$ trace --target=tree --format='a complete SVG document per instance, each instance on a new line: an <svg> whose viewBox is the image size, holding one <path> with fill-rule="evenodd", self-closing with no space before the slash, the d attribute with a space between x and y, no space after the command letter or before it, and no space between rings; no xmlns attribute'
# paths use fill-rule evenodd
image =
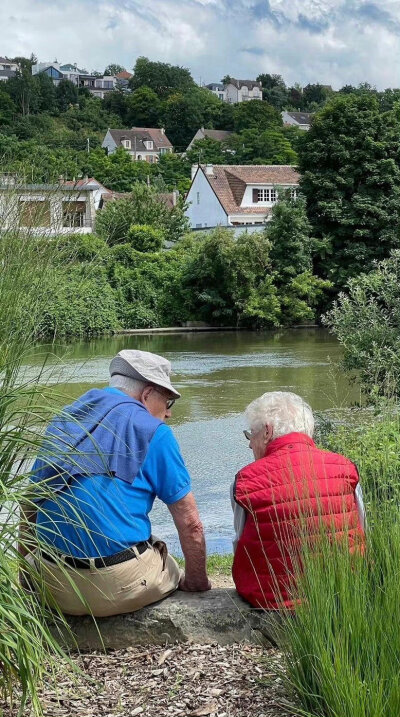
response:
<svg viewBox="0 0 400 717"><path fill-rule="evenodd" d="M120 73L127 70L126 69L126 68L116 63L111 63L105 68L104 72L104 76L115 76Z"/></svg>
<svg viewBox="0 0 400 717"><path fill-rule="evenodd" d="M257 81L261 82L263 91L263 99L280 111L285 107L288 101L288 91L285 83L281 75L275 74L269 74L261 74L257 77Z"/></svg>
<svg viewBox="0 0 400 717"><path fill-rule="evenodd" d="M307 210L316 238L326 241L326 249L317 259L317 273L333 281L336 289L340 289L350 277L358 274L361 268L368 270L375 259L382 259L400 243L400 170L398 162L398 139L400 132L400 120L395 111L380 113L377 99L371 94L338 96L316 115L310 130L299 146L299 167L302 175L301 186L307 201Z"/></svg>
<svg viewBox="0 0 400 717"><path fill-rule="evenodd" d="M234 126L236 133L246 129L256 129L260 131L267 129L274 129L282 126L282 119L280 113L273 107L264 101L258 100L252 100L236 104L234 110Z"/></svg>
<svg viewBox="0 0 400 717"><path fill-rule="evenodd" d="M353 374L357 371L359 381L363 392L373 399L383 396L400 398L400 250L395 250L389 258L379 262L370 273L363 273L349 281L346 293L341 293L330 312L324 318L324 322L337 336L344 349L344 367Z"/></svg>
<svg viewBox="0 0 400 717"><path fill-rule="evenodd" d="M323 106L327 101L333 94L332 88L319 84L309 84L303 88L303 105L305 109L314 109Z"/></svg>
<svg viewBox="0 0 400 717"><path fill-rule="evenodd" d="M47 112L52 113L56 108L56 89L52 80L46 73L42 72L35 76L34 79L36 90L39 96L39 101L38 112Z"/></svg>
<svg viewBox="0 0 400 717"><path fill-rule="evenodd" d="M205 137L206 138L197 140L193 143L192 147L186 154L187 161L191 164L199 163L224 164L229 164L232 160L232 152L227 152L226 144L211 138Z"/></svg>
<svg viewBox="0 0 400 717"><path fill-rule="evenodd" d="M130 196L113 202L109 202L98 216L96 223L96 231L100 236L108 241L110 245L129 242L129 232L132 225L149 225L164 232L165 241L176 241L182 236L188 225L181 202L171 210L167 207L154 188L143 183L138 183L133 186Z"/></svg>
<svg viewBox="0 0 400 717"><path fill-rule="evenodd" d="M129 95L117 89L106 94L103 101L103 108L108 112L118 116L120 119L121 124L125 125L127 121L128 104L127 102Z"/></svg>
<svg viewBox="0 0 400 717"><path fill-rule="evenodd" d="M246 164L295 164L297 161L297 156L293 149L281 130L277 129L266 130L261 132L256 129L247 129L238 134L232 136L227 142L228 147L234 151L234 162Z"/></svg>
<svg viewBox="0 0 400 717"><path fill-rule="evenodd" d="M32 112L38 111L39 103L39 96L37 92L37 86L31 72L31 67L28 60L26 65L21 64L21 69L17 71L16 76L9 78L6 84L5 90L9 93L17 108L18 112L27 117ZM18 58L21 60L24 58Z"/></svg>
<svg viewBox="0 0 400 717"><path fill-rule="evenodd" d="M130 82L131 89L135 90L143 86L149 87L158 95L160 99L166 99L172 94L178 92L184 93L195 85L189 69L160 62L153 62L145 57L139 57L136 62L134 68L134 75Z"/></svg>
<svg viewBox="0 0 400 717"><path fill-rule="evenodd" d="M162 177L169 191L176 189L183 194L187 192L190 187L190 165L188 161L179 154L171 153L167 153L162 155L161 155L158 163L155 168L155 172Z"/></svg>
<svg viewBox="0 0 400 717"><path fill-rule="evenodd" d="M208 90L196 86L184 94L178 93L171 95L164 104L162 116L164 121L167 135L173 144L176 150L183 152L186 148L196 132L201 126L210 127L214 126L214 119L217 120L220 115L220 108L222 103Z"/></svg>
<svg viewBox="0 0 400 717"><path fill-rule="evenodd" d="M70 80L66 79L62 79L59 83L56 88L56 101L58 108L60 112L65 112L71 105L75 105L78 101L78 92L77 88Z"/></svg>
<svg viewBox="0 0 400 717"><path fill-rule="evenodd" d="M316 311L323 295L330 287L330 283L319 278L312 273L312 255L315 242L311 237L311 226L307 217L304 197L292 198L289 190L279 189L279 202L273 207L271 221L267 226L265 232L271 246L270 258L274 275L274 283L277 288L281 307L281 322L286 323L296 323L315 319Z"/></svg>
<svg viewBox="0 0 400 717"><path fill-rule="evenodd" d="M253 326L275 326L279 324L279 304L276 298L276 291L271 279L269 252L270 246L267 238L262 234L242 234L236 239L232 232L223 228L218 228L193 244L182 279L187 302L191 315L213 324L221 324Z"/></svg>
<svg viewBox="0 0 400 717"><path fill-rule="evenodd" d="M139 127L156 127L160 126L161 120L161 103L156 93L148 87L142 86L126 97L126 121L128 125Z"/></svg>
<svg viewBox="0 0 400 717"><path fill-rule="evenodd" d="M0 125L10 125L14 119L17 109L15 104L8 93L4 91L0 85Z"/></svg>

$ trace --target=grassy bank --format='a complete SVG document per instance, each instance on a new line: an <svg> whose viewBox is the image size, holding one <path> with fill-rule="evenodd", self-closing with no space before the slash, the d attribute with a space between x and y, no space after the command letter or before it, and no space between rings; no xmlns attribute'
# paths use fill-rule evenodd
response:
<svg viewBox="0 0 400 717"><path fill-rule="evenodd" d="M231 571L233 558L233 554L209 554L207 557L207 572L210 577L217 576L231 576ZM184 559L181 557L175 557L180 567L184 568Z"/></svg>

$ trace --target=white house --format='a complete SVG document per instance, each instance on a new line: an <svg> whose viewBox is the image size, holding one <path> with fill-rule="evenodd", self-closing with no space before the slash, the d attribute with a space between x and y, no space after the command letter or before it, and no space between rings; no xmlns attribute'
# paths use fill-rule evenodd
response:
<svg viewBox="0 0 400 717"><path fill-rule="evenodd" d="M231 78L229 83L225 84L226 102L233 104L256 99L258 100L262 100L262 86L261 82L249 80L239 80Z"/></svg>
<svg viewBox="0 0 400 717"><path fill-rule="evenodd" d="M11 78L16 76L16 73L19 69L19 65L13 61L8 59L4 57L0 57L0 81L6 81Z"/></svg>
<svg viewBox="0 0 400 717"><path fill-rule="evenodd" d="M204 129L206 128L202 127L196 133L187 147L186 152L192 148L194 142L198 140L202 140L206 138L212 139L216 141L223 142L227 141L233 133L232 131L224 130Z"/></svg>
<svg viewBox="0 0 400 717"><path fill-rule="evenodd" d="M25 230L37 234L50 236L65 234L85 234L94 232L96 212L101 209L105 200L112 197L112 192L92 178L85 177L76 181L65 181L61 178L59 184L26 184L20 183L10 176L2 176L0 180L0 222L3 228L12 228L16 226L21 231Z"/></svg>
<svg viewBox="0 0 400 717"><path fill-rule="evenodd" d="M273 205L277 202L280 189L290 189L295 198L299 182L299 175L294 166L288 165L193 165L192 170L192 183L186 198L188 206L186 212L192 229L211 228L219 225L226 226L262 225L269 221Z"/></svg>
<svg viewBox="0 0 400 717"><path fill-rule="evenodd" d="M312 113L300 112L283 111L281 114L284 125L289 126L296 126L300 129L306 131L310 129L312 117Z"/></svg>
<svg viewBox="0 0 400 717"><path fill-rule="evenodd" d="M152 163L158 162L160 155L173 152L173 146L167 137L163 128L141 128L135 127L129 130L108 129L102 144L102 147L107 150L107 154L113 154L120 146L126 150L133 160L143 160Z"/></svg>
<svg viewBox="0 0 400 717"><path fill-rule="evenodd" d="M215 94L221 101L226 101L226 91L223 83L212 83L205 85L205 87Z"/></svg>

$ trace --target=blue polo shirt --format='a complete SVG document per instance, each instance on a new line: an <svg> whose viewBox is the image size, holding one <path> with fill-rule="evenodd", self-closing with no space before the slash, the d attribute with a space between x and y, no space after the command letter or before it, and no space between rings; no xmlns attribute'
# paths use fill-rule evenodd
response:
<svg viewBox="0 0 400 717"><path fill-rule="evenodd" d="M78 557L92 557L112 555L136 543L149 539L151 532L150 514L156 496L169 506L184 497L191 491L191 480L172 430L165 424L161 424L157 429L150 443L145 460L132 484L104 475L82 476L75 477L70 485L52 499L47 499L39 505L37 517L37 533L40 541L51 545L61 552Z"/></svg>

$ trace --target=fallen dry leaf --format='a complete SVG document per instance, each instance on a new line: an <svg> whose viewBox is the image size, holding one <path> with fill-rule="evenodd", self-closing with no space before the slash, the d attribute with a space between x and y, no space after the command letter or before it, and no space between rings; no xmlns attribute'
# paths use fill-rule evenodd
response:
<svg viewBox="0 0 400 717"><path fill-rule="evenodd" d="M202 706L191 712L190 711L189 717L205 717L212 714L216 712L218 708L217 702L213 699L212 701Z"/></svg>
<svg viewBox="0 0 400 717"><path fill-rule="evenodd" d="M158 661L158 665L160 666L171 656L173 651L171 649L167 649L160 657Z"/></svg>

